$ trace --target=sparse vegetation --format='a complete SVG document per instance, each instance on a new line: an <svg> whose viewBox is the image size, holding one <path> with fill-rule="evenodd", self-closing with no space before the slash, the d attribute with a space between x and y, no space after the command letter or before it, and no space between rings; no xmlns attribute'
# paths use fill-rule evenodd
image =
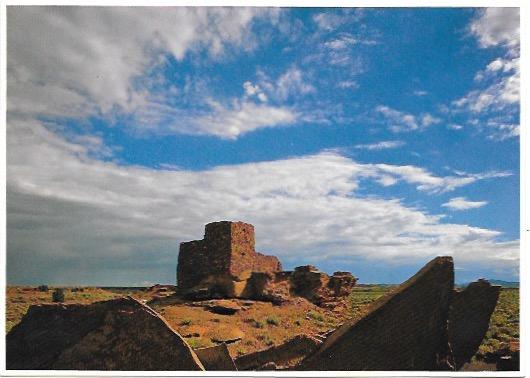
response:
<svg viewBox="0 0 530 378"><path fill-rule="evenodd" d="M476 356L481 357L488 353L499 349L511 341L518 340L520 335L519 320L519 289L505 288L501 290L497 306L491 316L489 329L482 343Z"/></svg>
<svg viewBox="0 0 530 378"><path fill-rule="evenodd" d="M56 288L52 294L52 301L55 302L64 302L65 298L64 291L64 289L60 288Z"/></svg>
<svg viewBox="0 0 530 378"><path fill-rule="evenodd" d="M358 286L353 289L349 297L351 316L355 318L361 316L366 308L366 306L373 302L391 290L393 286L383 285L366 285L364 286Z"/></svg>
<svg viewBox="0 0 530 378"><path fill-rule="evenodd" d="M190 346L192 349L203 348L208 347L213 345L210 340L202 337L194 337L190 338L187 338L186 341Z"/></svg>
<svg viewBox="0 0 530 378"><path fill-rule="evenodd" d="M241 342L229 343L228 347L233 355L252 352L282 343L297 334L315 334L331 329L351 317L360 316L369 304L389 291L393 287L387 286L372 285L356 287L349 297L351 311L337 314L307 303L277 306L264 302L256 302L247 310L231 316L220 317L200 307L194 307L183 304L164 304L152 306L156 311L160 312L172 327L182 334L192 334L185 339L194 349L215 345L212 339L223 338L228 330L236 328L243 334ZM489 330L477 354L479 358L486 353L501 348L506 343L519 337L519 291L515 289L502 289L497 307L492 316ZM30 305L51 302L51 293L38 290L34 287L30 290L20 287L7 287L7 313L6 332L21 320ZM76 291L64 290L64 303L89 303L119 297L129 292L138 299L150 299L144 290L118 290L95 288L81 288Z"/></svg>
<svg viewBox="0 0 530 378"><path fill-rule="evenodd" d="M312 310L308 312L308 317L312 319L317 321L322 322L325 320L324 316L320 313Z"/></svg>
<svg viewBox="0 0 530 378"><path fill-rule="evenodd" d="M190 318L186 318L182 320L180 324L182 326L188 326L192 324L193 324L193 320Z"/></svg>

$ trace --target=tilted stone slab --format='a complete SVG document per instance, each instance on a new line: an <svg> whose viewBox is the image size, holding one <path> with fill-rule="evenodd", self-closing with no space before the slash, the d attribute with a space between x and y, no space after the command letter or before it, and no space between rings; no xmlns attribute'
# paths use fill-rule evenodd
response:
<svg viewBox="0 0 530 378"><path fill-rule="evenodd" d="M496 306L501 287L499 286L492 286L488 281L480 280L477 282L470 283L463 291L455 291L451 307L449 319L449 338L455 362L455 368L458 370L475 355L488 329L490 318Z"/></svg>
<svg viewBox="0 0 530 378"><path fill-rule="evenodd" d="M428 370L449 369L450 352L448 346L447 322L454 281L453 261L451 257L437 257L426 265L415 275L390 293L373 303L367 314L359 320L346 323L329 336L320 349L303 361L295 370L350 370L354 371L365 370L387 371L396 370Z"/></svg>
<svg viewBox="0 0 530 378"><path fill-rule="evenodd" d="M170 327L165 320L149 307L132 298L128 297L85 305L71 304L73 305L54 304L31 306L21 322L8 333L6 339L6 369L39 370L43 369L64 370L204 370L200 360L179 334Z"/></svg>
<svg viewBox="0 0 530 378"><path fill-rule="evenodd" d="M273 363L277 366L289 366L297 363L310 354L317 350L322 343L322 341L310 336L304 335L299 335L294 337L282 344L264 350L251 353L236 358L235 363L239 370L248 370L257 369L269 363Z"/></svg>
<svg viewBox="0 0 530 378"><path fill-rule="evenodd" d="M199 358L206 370L219 371L237 371L234 361L230 355L227 347L225 343L210 347L197 349L196 348L195 352Z"/></svg>

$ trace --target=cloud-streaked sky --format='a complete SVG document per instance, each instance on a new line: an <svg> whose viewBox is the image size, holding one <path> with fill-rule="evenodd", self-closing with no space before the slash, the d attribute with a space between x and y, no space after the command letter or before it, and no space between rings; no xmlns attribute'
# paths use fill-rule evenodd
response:
<svg viewBox="0 0 530 378"><path fill-rule="evenodd" d="M174 282L178 242L202 238L204 223L220 220L241 220L255 224L258 251L277 255L287 269L310 263L326 271L349 270L363 282L400 283L435 255L454 255L458 282L484 277L518 281L519 255L519 12L517 8L386 9L288 8L26 7L10 6L7 15L7 284L134 285Z"/></svg>

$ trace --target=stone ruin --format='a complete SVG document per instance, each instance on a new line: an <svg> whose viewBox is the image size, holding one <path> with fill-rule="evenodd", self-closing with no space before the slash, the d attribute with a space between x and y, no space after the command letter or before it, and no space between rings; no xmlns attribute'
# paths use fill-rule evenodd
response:
<svg viewBox="0 0 530 378"><path fill-rule="evenodd" d="M283 344L232 359L225 344L194 351L186 342L162 317L149 307L129 297L86 305L70 304L52 304L31 306L21 322L12 328L6 338L6 367L10 370L22 369L121 370L273 370L278 369L301 370L346 370L350 371L369 370L381 371L402 370L428 371L439 370L456 371L475 354L487 330L490 317L496 305L500 288L482 280L471 284L463 291L455 291L453 262L451 257L438 257L430 262L411 278L371 304L362 317L347 322L321 339L300 334ZM304 274L311 269L303 269Z"/></svg>
<svg viewBox="0 0 530 378"><path fill-rule="evenodd" d="M303 297L320 306L331 307L349 295L357 280L350 272L335 272L331 277L310 265L298 267L293 271L282 271L282 265L276 257L263 254L255 251L255 237L253 225L241 222L222 221L206 224L204 239L180 243L177 269L177 287L180 294L186 297L196 299L219 298L239 298L265 300L280 303L294 296Z"/></svg>

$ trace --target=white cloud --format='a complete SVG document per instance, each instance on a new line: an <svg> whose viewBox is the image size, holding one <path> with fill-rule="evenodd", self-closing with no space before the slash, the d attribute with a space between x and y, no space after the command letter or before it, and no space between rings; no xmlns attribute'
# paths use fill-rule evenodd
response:
<svg viewBox="0 0 530 378"><path fill-rule="evenodd" d="M383 141L370 144L360 144L355 146L355 148L360 149L374 150L391 149L401 147L405 145L405 142L397 140L393 140L391 141Z"/></svg>
<svg viewBox="0 0 530 378"><path fill-rule="evenodd" d="M480 12L479 16L474 19L470 26L470 32L476 37L483 48L501 45L511 47L519 45L519 8L506 8L496 7L494 8L488 8Z"/></svg>
<svg viewBox="0 0 530 378"><path fill-rule="evenodd" d="M338 15L331 14L325 13L320 13L313 16L313 21L318 25L319 29L330 31L336 28L344 23L344 18Z"/></svg>
<svg viewBox="0 0 530 378"><path fill-rule="evenodd" d="M421 90L416 90L412 93L416 96L423 97L421 96L425 96L429 93L427 91Z"/></svg>
<svg viewBox="0 0 530 378"><path fill-rule="evenodd" d="M355 81L351 80L344 80L346 81L342 81L337 84L338 87L344 89L357 89L359 88L359 84Z"/></svg>
<svg viewBox="0 0 530 378"><path fill-rule="evenodd" d="M316 90L314 86L304 79L304 76L301 70L294 66L289 69L283 74L279 77L276 83L276 94L280 99L284 100L288 98L293 95L304 95L310 93L314 93Z"/></svg>
<svg viewBox="0 0 530 378"><path fill-rule="evenodd" d="M385 164L375 164L374 166L380 174L387 174L404 181L410 184L414 184L418 190L434 194L452 191L459 187L471 184L479 180L512 176L510 172L491 171L482 173L474 173L476 174L461 172L456 176L448 176L442 177L433 175L432 173L420 167L412 166L408 165L404 166L400 166Z"/></svg>
<svg viewBox="0 0 530 378"><path fill-rule="evenodd" d="M464 197L456 197L451 199L447 202L441 205L444 207L446 207L452 210L456 210L459 211L477 208L484 206L489 203L486 201L470 201L468 200Z"/></svg>
<svg viewBox="0 0 530 378"><path fill-rule="evenodd" d="M419 116L417 116L396 110L384 105L380 105L375 108L375 111L383 115L388 123L388 127L391 131L396 133L403 132L408 132L426 128L433 124L441 123L441 119L435 117L428 113L423 113Z"/></svg>
<svg viewBox="0 0 530 378"><path fill-rule="evenodd" d="M196 134L214 135L223 138L234 139L246 133L263 128L283 126L291 124L298 118L297 113L290 109L285 107L275 107L262 104L256 104L252 102L244 102L234 101L231 107L224 107L217 102L211 101L210 103L214 111L207 115L190 119L189 127L189 132ZM174 127L184 126L184 124L175 124ZM185 127L181 131L186 132Z"/></svg>
<svg viewBox="0 0 530 378"><path fill-rule="evenodd" d="M519 57L504 60L499 58L491 62L484 71L480 71L475 78L480 78L480 81L484 81L484 78L489 78L489 83L485 88L477 89L471 91L460 99L454 101L453 104L459 108L465 108L474 113L478 113L488 111L501 111L509 106L518 105L520 97L520 68Z"/></svg>
<svg viewBox="0 0 530 378"><path fill-rule="evenodd" d="M14 7L8 7L7 18L7 69L8 111L12 114L82 118L92 115L110 116L117 112L132 114L137 118L145 117L150 112L150 119L167 117L168 113L155 116L154 109L164 109L155 93L151 93L146 85L165 81L163 76L149 77L150 70L164 63L168 54L180 62L188 53L206 50L212 59L222 59L228 46L237 46L243 51L249 51L255 48L259 39L252 31L252 22L257 18L266 18L274 23L280 10L272 8L174 7ZM266 101L264 95L258 95L259 101ZM173 92L186 89L173 87ZM156 130L153 125L146 130Z"/></svg>
<svg viewBox="0 0 530 378"><path fill-rule="evenodd" d="M486 122L485 129L488 133L488 139L501 140L518 136L518 107L520 99L519 16L519 8L488 8L478 13L468 28L472 35L477 38L480 48L502 47L505 52L504 56L493 59L484 69L477 72L475 76L476 88L466 94L452 103L457 111L468 111L472 113L489 115L493 113L511 116L512 120L508 122Z"/></svg>
<svg viewBox="0 0 530 378"><path fill-rule="evenodd" d="M340 50L345 49L361 42L358 40L353 36L349 34L343 34L336 38L328 41L324 43L324 46L330 49L335 50Z"/></svg>
<svg viewBox="0 0 530 378"><path fill-rule="evenodd" d="M479 179L499 175L494 173L475 175L461 173L462 177L438 177L419 167L361 164L339 155L331 153L267 162L218 167L204 171L170 170L161 171L94 160L86 147L66 141L32 120L8 119L7 182L8 187L7 238L8 280L32 280L46 273L48 282L81 281L103 284L149 281L160 281L160 271L172 282L178 241L201 238L204 223L220 219L243 220L256 225L258 250L276 254L287 264L294 261L328 261L361 258L388 263L423 262L437 255L453 255L461 266L487 266L512 270L518 265L518 241L498 242L499 232L465 225L441 223L439 217L405 205L397 199L361 198L355 194L360 180L373 179L385 186L400 180L416 185L420 189L444 189L469 184Z"/></svg>

